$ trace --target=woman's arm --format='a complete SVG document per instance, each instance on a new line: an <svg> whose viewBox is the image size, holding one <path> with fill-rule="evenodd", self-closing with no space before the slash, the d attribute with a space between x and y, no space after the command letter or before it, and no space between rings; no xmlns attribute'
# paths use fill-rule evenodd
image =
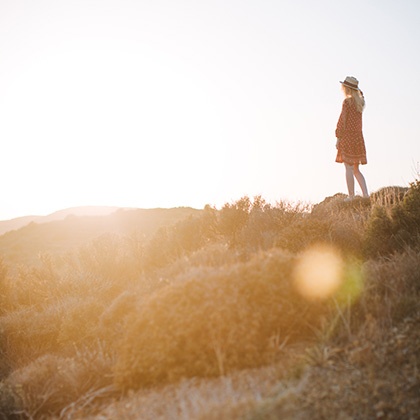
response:
<svg viewBox="0 0 420 420"><path fill-rule="evenodd" d="M337 125L337 127L335 133L336 137L339 139L342 137L346 128L347 115L348 111L348 103L345 99L343 102L342 109Z"/></svg>

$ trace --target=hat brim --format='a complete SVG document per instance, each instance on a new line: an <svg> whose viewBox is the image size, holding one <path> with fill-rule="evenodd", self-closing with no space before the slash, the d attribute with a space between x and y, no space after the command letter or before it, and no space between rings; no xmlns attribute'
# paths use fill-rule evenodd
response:
<svg viewBox="0 0 420 420"><path fill-rule="evenodd" d="M340 81L340 83L351 89L359 91L361 90L357 87L353 87L355 86L353 85L348 84L345 80L344 82Z"/></svg>

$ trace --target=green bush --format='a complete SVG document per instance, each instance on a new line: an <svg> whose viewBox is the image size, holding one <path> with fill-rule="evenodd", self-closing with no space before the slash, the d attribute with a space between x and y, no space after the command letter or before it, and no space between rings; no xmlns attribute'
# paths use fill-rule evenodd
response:
<svg viewBox="0 0 420 420"><path fill-rule="evenodd" d="M366 229L364 243L366 257L372 257L388 255L393 252L400 251L408 246L417 246L420 242L420 181L416 181L411 184L409 189L405 194L403 200L399 201L388 210L385 206L379 205L375 206L369 219Z"/></svg>
<svg viewBox="0 0 420 420"><path fill-rule="evenodd" d="M396 225L397 232L401 231L405 231L405 240L408 245L415 245L419 243L420 227L420 180L418 180L410 184L410 188L405 195L403 201L397 208L399 209L398 213L393 214Z"/></svg>
<svg viewBox="0 0 420 420"><path fill-rule="evenodd" d="M365 233L364 244L364 251L367 257L375 257L381 255L389 254L393 249L393 238L394 228L392 220L385 207L380 206L375 206L372 211L372 213L368 221Z"/></svg>

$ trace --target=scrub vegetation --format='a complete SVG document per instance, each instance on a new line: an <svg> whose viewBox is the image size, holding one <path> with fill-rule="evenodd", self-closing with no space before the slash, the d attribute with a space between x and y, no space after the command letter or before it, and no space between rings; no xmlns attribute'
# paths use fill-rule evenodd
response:
<svg viewBox="0 0 420 420"><path fill-rule="evenodd" d="M207 205L203 210L177 209L173 218L161 210L141 224L142 211L120 209L113 217L112 227L92 216L91 226L102 226L86 237L88 219L83 219L84 233L77 242L77 217L40 226L35 223L0 237L3 258L0 267L0 418L30 419L57 418L221 419L388 418L408 419L420 417L420 181L413 182L408 188L388 187L372 194L371 198L344 202L340 193L314 206L281 202L269 205L262 197L244 197L219 209ZM29 246L33 237L37 247ZM55 237L61 247L53 246Z"/></svg>

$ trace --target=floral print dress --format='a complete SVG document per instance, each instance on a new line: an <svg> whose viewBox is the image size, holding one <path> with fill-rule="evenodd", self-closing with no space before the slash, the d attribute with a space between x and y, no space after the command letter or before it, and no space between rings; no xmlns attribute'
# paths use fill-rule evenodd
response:
<svg viewBox="0 0 420 420"><path fill-rule="evenodd" d="M360 164L367 164L366 148L362 131L362 113L358 111L352 98L346 98L343 102L342 111L339 118L335 134L340 141L338 142L337 151L336 162L341 163L346 163L351 165Z"/></svg>

